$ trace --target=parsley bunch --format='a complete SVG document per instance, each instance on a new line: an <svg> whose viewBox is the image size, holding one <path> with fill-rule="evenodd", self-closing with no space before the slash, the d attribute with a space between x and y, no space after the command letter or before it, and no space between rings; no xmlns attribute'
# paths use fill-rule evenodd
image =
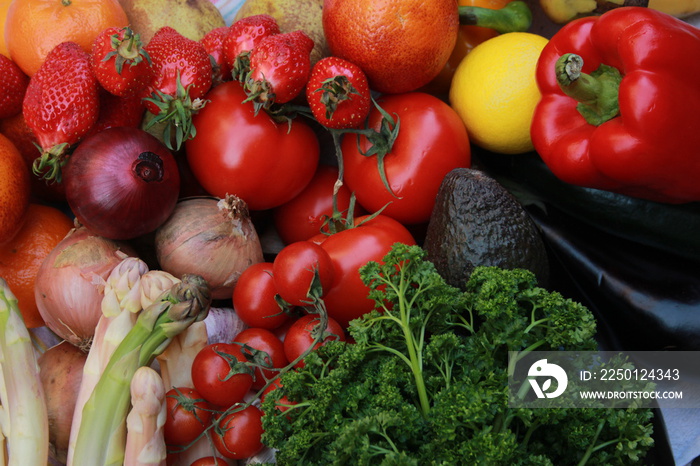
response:
<svg viewBox="0 0 700 466"><path fill-rule="evenodd" d="M360 272L377 305L374 311L350 323L350 333L355 343L332 342L307 355L305 367L282 375L282 387L271 392L263 403L264 444L276 449L277 464L432 465L476 464L483 465L542 465L627 464L642 459L652 444L652 409L529 409L508 407L508 351L558 350L596 350L594 315L584 306L538 286L534 275L528 271L481 267L474 269L464 292L445 283L420 247L396 244L381 264L369 263ZM286 396L284 413L277 405Z"/></svg>

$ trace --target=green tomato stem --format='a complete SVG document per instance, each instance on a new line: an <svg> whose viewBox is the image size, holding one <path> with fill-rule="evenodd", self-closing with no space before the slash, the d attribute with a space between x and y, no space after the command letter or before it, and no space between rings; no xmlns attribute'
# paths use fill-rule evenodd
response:
<svg viewBox="0 0 700 466"><path fill-rule="evenodd" d="M501 9L494 9L482 7L470 6L462 6L458 7L460 24L478 26L493 29L500 33L517 32L525 32L532 26L532 12L528 6L524 1L517 0L508 4Z"/></svg>

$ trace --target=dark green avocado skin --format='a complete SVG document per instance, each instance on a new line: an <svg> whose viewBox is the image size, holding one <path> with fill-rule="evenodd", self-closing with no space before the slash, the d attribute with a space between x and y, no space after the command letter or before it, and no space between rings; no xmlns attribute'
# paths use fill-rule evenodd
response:
<svg viewBox="0 0 700 466"><path fill-rule="evenodd" d="M424 245L429 260L434 263L438 271L451 286L463 288L475 266L497 266L505 269L522 268L530 270L536 275L540 286L546 287L549 279L549 262L544 243L537 227L518 201L497 181L480 170L459 167L447 174L442 183L436 198L436 203L428 225Z"/></svg>

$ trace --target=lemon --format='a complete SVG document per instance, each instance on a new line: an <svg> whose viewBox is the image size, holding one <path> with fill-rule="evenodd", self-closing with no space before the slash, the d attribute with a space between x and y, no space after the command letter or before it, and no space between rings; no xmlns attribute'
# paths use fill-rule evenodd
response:
<svg viewBox="0 0 700 466"><path fill-rule="evenodd" d="M532 151L533 147L530 135L530 127L534 110L540 99L541 95L536 83L535 72L537 62L541 52L549 40L537 34L522 32L501 34L476 46L459 64L452 79L449 96L450 105L461 117L466 127L471 141L476 145L492 152L506 154L517 154Z"/></svg>

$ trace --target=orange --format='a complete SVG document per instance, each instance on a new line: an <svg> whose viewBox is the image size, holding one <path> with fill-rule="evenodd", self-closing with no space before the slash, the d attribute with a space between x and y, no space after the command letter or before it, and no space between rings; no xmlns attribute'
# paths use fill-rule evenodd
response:
<svg viewBox="0 0 700 466"><path fill-rule="evenodd" d="M456 41L459 22L456 0L432 0L428 2L421 0L325 0L322 18L325 36L331 53L356 64L366 73L372 89L384 93L401 93L415 90L431 81L440 71L448 60Z"/></svg>
<svg viewBox="0 0 700 466"><path fill-rule="evenodd" d="M31 173L26 165L23 157L17 148L7 137L0 135L0 247L12 238L19 230L21 226L30 201L30 192L31 188L30 181Z"/></svg>
<svg viewBox="0 0 700 466"><path fill-rule="evenodd" d="M5 40L10 56L27 75L32 76L39 68L48 53L59 43L67 41L77 42L88 54L97 35L108 27L123 27L128 25L128 19L118 0L14 0L8 9L5 27Z"/></svg>
<svg viewBox="0 0 700 466"><path fill-rule="evenodd" d="M37 308L34 293L35 280L40 266L45 258L67 234L73 228L73 222L68 215L56 208L40 204L31 203L27 212L25 221L21 229L11 242L0 249L0 277L4 278L17 298L19 307L28 328L34 328L43 326L44 322Z"/></svg>
<svg viewBox="0 0 700 466"><path fill-rule="evenodd" d="M0 54L1 54L9 58L10 56L8 51L6 45L4 30L5 21L10 4L12 0L0 0Z"/></svg>

